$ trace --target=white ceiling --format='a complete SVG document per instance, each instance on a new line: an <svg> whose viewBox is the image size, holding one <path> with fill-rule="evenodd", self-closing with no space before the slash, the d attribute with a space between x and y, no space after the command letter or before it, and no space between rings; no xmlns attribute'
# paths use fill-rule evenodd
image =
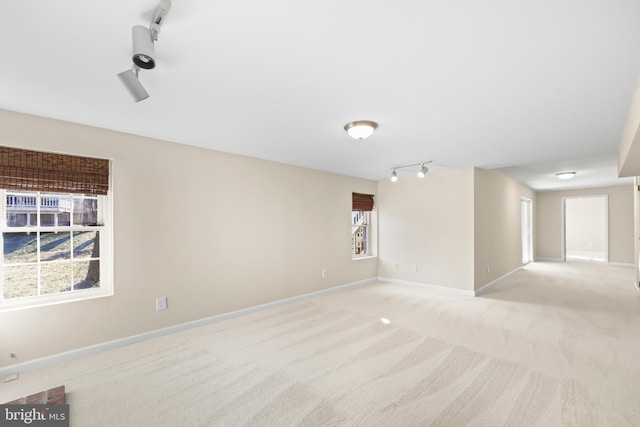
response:
<svg viewBox="0 0 640 427"><path fill-rule="evenodd" d="M174 0L156 45L157 68L141 72L140 79L152 97L135 104L115 75L130 66L132 25L148 25L159 0L111 0L106 2L59 0L4 0L0 20L0 108L375 180L387 177L393 166L432 160L431 170L468 167L499 168L537 190L557 189L560 184L578 187L618 184L615 155L640 69L640 1L634 0L397 0L254 1ZM360 143L349 138L343 130L344 123L361 119L376 120L380 126L371 138ZM568 169L579 172L574 181L558 182L553 173Z"/></svg>

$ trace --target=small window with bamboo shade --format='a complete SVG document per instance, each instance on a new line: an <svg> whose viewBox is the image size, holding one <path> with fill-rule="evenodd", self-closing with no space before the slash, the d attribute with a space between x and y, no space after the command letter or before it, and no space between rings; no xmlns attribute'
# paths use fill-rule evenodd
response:
<svg viewBox="0 0 640 427"><path fill-rule="evenodd" d="M0 309L62 302L112 294L110 236L111 225L109 180L110 160L98 159L4 147L0 147L0 224L3 253L0 269Z"/></svg>
<svg viewBox="0 0 640 427"><path fill-rule="evenodd" d="M366 194L352 193L352 231L351 235L352 257L354 259L372 256L371 215L374 205L374 196Z"/></svg>

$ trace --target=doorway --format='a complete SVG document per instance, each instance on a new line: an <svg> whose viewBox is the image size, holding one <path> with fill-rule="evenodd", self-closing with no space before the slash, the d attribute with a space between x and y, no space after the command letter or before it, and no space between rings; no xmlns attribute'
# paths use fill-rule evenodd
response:
<svg viewBox="0 0 640 427"><path fill-rule="evenodd" d="M533 261L533 237L532 214L532 200L522 197L521 200L521 218L522 240L522 263L527 264Z"/></svg>
<svg viewBox="0 0 640 427"><path fill-rule="evenodd" d="M595 196L563 197L563 250L564 260L576 260L608 262L609 258L608 213L608 196L604 195Z"/></svg>

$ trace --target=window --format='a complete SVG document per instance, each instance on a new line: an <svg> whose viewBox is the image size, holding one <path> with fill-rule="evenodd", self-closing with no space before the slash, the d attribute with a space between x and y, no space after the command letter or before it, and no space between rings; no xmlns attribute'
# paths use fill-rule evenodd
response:
<svg viewBox="0 0 640 427"><path fill-rule="evenodd" d="M0 310L96 297L112 294L111 264L110 197L108 191L108 160L88 159L71 156L34 152L0 147L0 242L3 250L0 262ZM94 165L100 165L103 177L98 177ZM68 191L43 191L42 189L59 189ZM98 181L106 181L106 186L99 187ZM106 166L106 180L104 172Z"/></svg>
<svg viewBox="0 0 640 427"><path fill-rule="evenodd" d="M366 256L371 256L369 243L370 241L370 212L368 211L352 210L352 255L354 258Z"/></svg>
<svg viewBox="0 0 640 427"><path fill-rule="evenodd" d="M357 193L352 193L352 225L351 229L352 255L353 259L372 256L374 255L373 232L373 212L374 200L372 195L361 194Z"/></svg>

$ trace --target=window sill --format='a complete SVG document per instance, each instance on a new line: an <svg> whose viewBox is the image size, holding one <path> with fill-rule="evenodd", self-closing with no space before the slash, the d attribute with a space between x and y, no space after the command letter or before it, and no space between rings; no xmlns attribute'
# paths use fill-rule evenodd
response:
<svg viewBox="0 0 640 427"><path fill-rule="evenodd" d="M5 300L0 303L0 312L6 312L19 310L36 308L46 306L86 300L111 296L114 294L110 289L91 289L89 290L85 290L75 291L71 294L67 293L58 294L42 297L32 297L22 298L18 300Z"/></svg>
<svg viewBox="0 0 640 427"><path fill-rule="evenodd" d="M356 257L352 258L352 261L357 261L364 260L375 259L378 257L374 255L373 255L371 256Z"/></svg>

